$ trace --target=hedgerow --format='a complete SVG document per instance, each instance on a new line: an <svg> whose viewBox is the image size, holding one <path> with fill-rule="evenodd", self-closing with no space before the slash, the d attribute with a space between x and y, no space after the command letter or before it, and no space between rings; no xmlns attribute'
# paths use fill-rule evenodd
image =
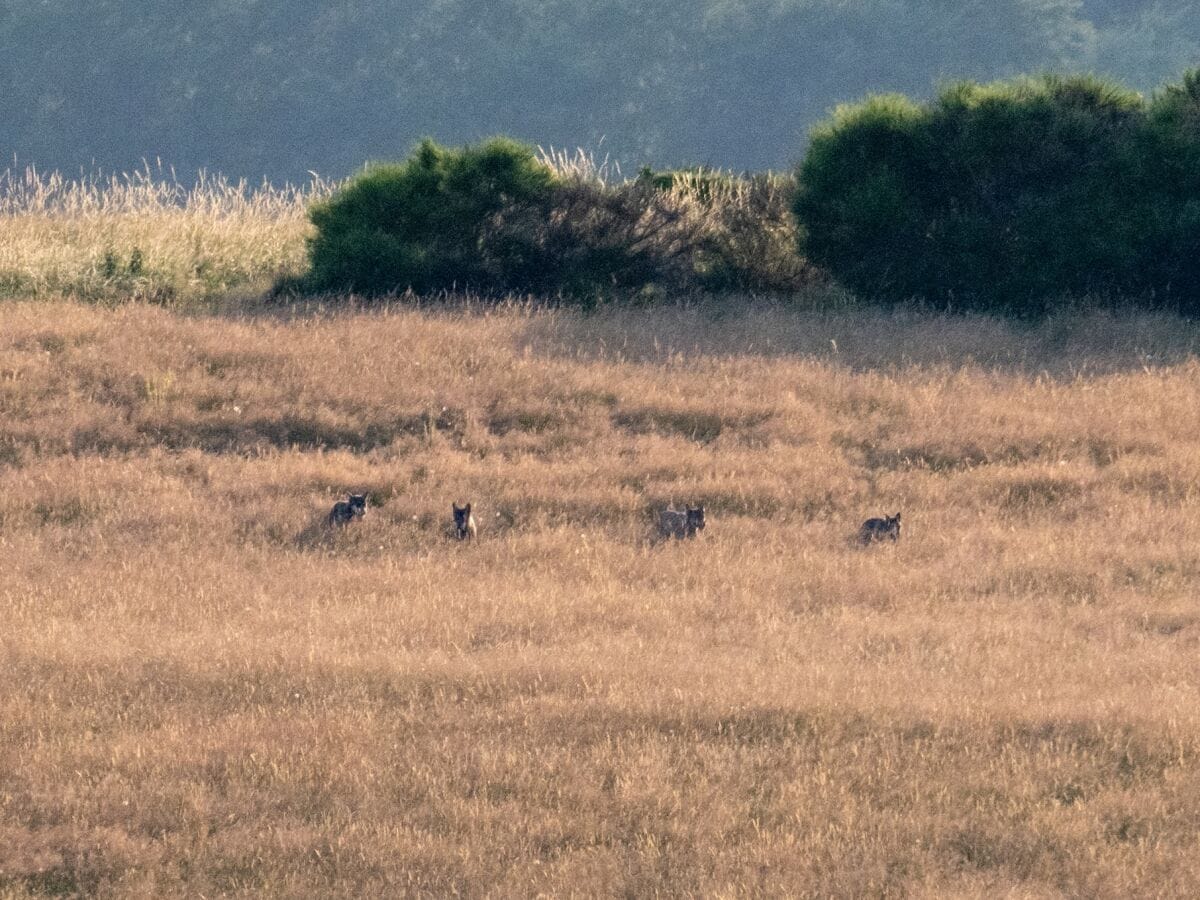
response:
<svg viewBox="0 0 1200 900"><path fill-rule="evenodd" d="M1117 296L1185 308L1197 305L1196 249L1200 222L1200 80L1194 72L1150 101L1119 86L1096 78L1047 76L986 85L965 82L949 86L925 105L897 96L880 96L840 109L815 132L799 173L794 209L804 232L804 254L861 296L892 301L920 298L956 307L1038 314L1062 298Z"/></svg>

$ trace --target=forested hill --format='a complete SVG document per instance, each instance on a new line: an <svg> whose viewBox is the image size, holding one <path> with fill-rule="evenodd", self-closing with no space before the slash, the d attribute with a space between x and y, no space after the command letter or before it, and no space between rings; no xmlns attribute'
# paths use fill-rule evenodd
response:
<svg viewBox="0 0 1200 900"><path fill-rule="evenodd" d="M195 0L179 5L147 0L91 0L87 2L0 0L0 152L18 164L71 171L138 167L142 159L162 158L186 177L199 167L252 179L298 180L310 169L332 177L350 173L367 158L400 157L424 134L452 144L502 132L545 145L597 148L628 165L650 161L658 165L701 163L740 169L783 168L798 159L807 128L837 102L885 89L924 95L941 79L963 77L990 79L1033 70L1090 69L1146 90L1200 60L1200 0L587 0L344 0Z"/></svg>

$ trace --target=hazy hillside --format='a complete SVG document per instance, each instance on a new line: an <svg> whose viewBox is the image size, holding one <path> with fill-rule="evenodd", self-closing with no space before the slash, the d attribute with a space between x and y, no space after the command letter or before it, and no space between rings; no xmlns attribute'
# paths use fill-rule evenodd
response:
<svg viewBox="0 0 1200 900"><path fill-rule="evenodd" d="M425 133L452 143L502 131L547 145L601 147L628 163L707 163L739 168L781 167L796 161L806 128L835 103L877 89L926 94L938 78L991 78L1045 68L1097 69L1146 90L1200 58L1200 16L1193 1L1128 4L1114 0L967 0L692 0L610 0L589 4L552 0L500 0L486 5L459 0L414 0L403 13L381 0L333 6L308 0L204 1L176 7L135 0L74 5L4 1L0 6L0 117L6 123L0 153L45 168L129 168L158 156L187 173L199 166L234 176L300 179L309 169L333 176L344 175L368 157L397 156Z"/></svg>

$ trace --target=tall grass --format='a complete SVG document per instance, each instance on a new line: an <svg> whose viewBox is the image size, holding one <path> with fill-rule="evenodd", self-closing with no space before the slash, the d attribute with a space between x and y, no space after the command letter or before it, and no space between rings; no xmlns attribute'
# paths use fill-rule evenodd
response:
<svg viewBox="0 0 1200 900"><path fill-rule="evenodd" d="M1200 883L1195 848L1200 791L1200 688L1197 684L1200 494L1195 414L1200 328L1172 317L1058 317L1036 326L900 312L810 312L770 305L577 312L455 306L310 316L181 317L149 306L11 302L0 311L0 894L152 896L1190 896ZM670 502L704 502L710 526L696 541L653 543L651 511ZM862 518L899 509L907 529L899 545L861 549L851 540ZM369 491L373 508L358 526L332 535L319 524L332 502L348 489ZM448 536L451 501L473 500L481 539L467 547Z"/></svg>
<svg viewBox="0 0 1200 900"><path fill-rule="evenodd" d="M203 176L193 184L184 184L162 165L130 174L92 175L72 180L59 173L44 174L32 169L0 172L0 296L53 298L63 296L92 301L136 299L179 305L264 292L276 278L301 271L305 264L304 236L308 233L307 205L326 196L337 186L316 176L308 185L279 187L232 182L220 176Z"/></svg>

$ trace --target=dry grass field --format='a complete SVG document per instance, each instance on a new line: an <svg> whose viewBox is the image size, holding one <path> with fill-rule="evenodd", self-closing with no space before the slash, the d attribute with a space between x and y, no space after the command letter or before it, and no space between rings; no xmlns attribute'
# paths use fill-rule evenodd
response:
<svg viewBox="0 0 1200 900"><path fill-rule="evenodd" d="M1200 326L1168 318L1084 316L1029 326L907 312L816 312L753 304L735 315L708 308L580 312L447 308L190 317L149 306L10 301L0 313L0 896L928 896L1083 897L1194 896L1200 888L1200 361ZM669 502L703 501L710 525L696 541L652 542L652 511ZM903 540L863 550L850 539L864 517L903 510ZM369 491L368 517L335 534L320 522L345 490ZM449 539L451 501L473 500L481 529L474 545Z"/></svg>

